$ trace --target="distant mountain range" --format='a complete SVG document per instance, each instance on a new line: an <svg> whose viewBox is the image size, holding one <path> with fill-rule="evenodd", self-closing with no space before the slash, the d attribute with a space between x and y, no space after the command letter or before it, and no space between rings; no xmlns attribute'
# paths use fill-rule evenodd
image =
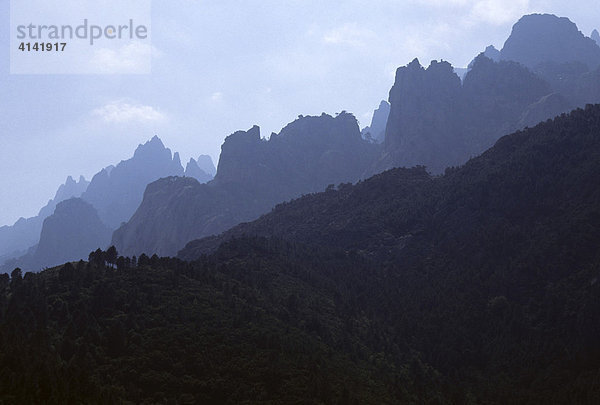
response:
<svg viewBox="0 0 600 405"><path fill-rule="evenodd" d="M202 182L211 180L216 170L210 156L201 155L198 160L191 159L184 171L177 152L172 156L171 151L156 136L143 145L139 145L132 158L121 162L115 166L109 166L97 173L89 183L82 176L77 183L70 176L64 185L60 186L54 198L40 212L36 217L18 220L14 225L0 228L0 270L9 271L18 266L28 270L36 270L68 260L77 260L87 258L89 248L106 248L113 230L130 218L140 204L147 184L164 177L173 176L188 176ZM86 233L86 238L79 244L71 245L77 240L74 223L90 225L79 230ZM63 205L61 210L55 211L60 203L74 197L81 198L81 202L71 201ZM97 224L98 217L103 226ZM84 202L90 203L84 209ZM72 216L68 213L73 208ZM74 232L73 236L67 235Z"/></svg>
<svg viewBox="0 0 600 405"><path fill-rule="evenodd" d="M600 47L580 33L570 21L550 15L524 16L516 25L501 52L490 46L470 64L468 72L462 81L448 62L433 61L428 68L423 68L417 60L397 70L395 83L390 92L390 105L382 103L374 115L372 125L363 130L363 138L368 133L375 142L372 146L358 143L355 124L338 127L335 131L348 133L338 137L337 149L345 142L354 142L354 146L347 145L345 152L329 152L315 156L330 147L308 142L283 150L277 145L285 139L310 139L311 133L326 133L332 129L309 127L308 122L317 123L318 117L298 120L268 142L260 142L258 128L234 134L225 141L215 181L203 187L175 179L164 180L149 187L142 204L130 222L114 233L113 242L119 250L128 255L150 254L171 255L192 238L216 234L238 223L253 219L267 212L276 204L309 192L323 190L328 183L354 182L391 168L424 165L430 173L440 174L449 167L460 165L489 148L502 136L557 116L577 106L600 101L600 70L596 63L596 54L600 55ZM543 66L554 66L555 71L566 74L574 65L582 68L568 80L558 83L542 70ZM324 163L329 164L308 182L307 171ZM553 37L553 42L537 44L545 36ZM292 127L294 131L293 138L287 134ZM384 141L379 148L375 148L378 141ZM381 137L385 121L385 135ZM299 161L303 164L289 164Z"/></svg>
<svg viewBox="0 0 600 405"><path fill-rule="evenodd" d="M598 382L600 318L600 106L596 104L502 138L488 151L441 176L430 176L423 167L392 169L354 185L346 184L284 204L252 223L239 225L219 237L190 243L179 256L190 261L142 256L135 262L108 252L96 252L90 260L24 276L18 269L0 279L0 333L3 373L0 400L23 403L60 402L94 403L101 397L112 403L249 403L257 399L265 403L417 404L598 404L600 397ZM171 178L156 188L177 188L181 179ZM237 135L249 143L257 142L253 133ZM189 190L197 181L187 178Z"/></svg>
<svg viewBox="0 0 600 405"><path fill-rule="evenodd" d="M356 118L349 113L342 113L334 117L328 115L300 117L267 140L261 139L259 127L233 133L224 142L215 179L207 184L202 185L191 179L173 177L160 180L148 186L142 203L129 222L114 232L113 243L120 252L131 256L143 253L157 253L161 255L174 255L192 239L221 232L241 222L252 220L271 209L278 203L304 194L323 190L329 185L357 181L361 179L373 160L379 152L379 146L362 139Z"/></svg>
<svg viewBox="0 0 600 405"><path fill-rule="evenodd" d="M261 139L259 127L237 132L225 139L216 174L210 158L190 159L184 171L177 153L173 156L157 137L137 149L133 158L99 172L80 196L96 209L101 220L114 231L112 241L122 253L129 255L152 254L173 255L191 240L220 233L242 222L253 220L266 213L279 203L341 183L353 183L394 167L425 166L428 173L441 174L450 167L458 166L489 148L502 136L539 123L586 104L600 102L600 48L591 38L585 37L569 19L548 15L530 15L518 20L501 51L491 46L473 60L462 79L448 62L434 60L426 69L416 59L407 66L399 68L387 102L382 102L374 114L371 124L361 132L354 117L344 111L337 116L301 117L266 140ZM29 228L27 243L12 244L5 254L28 251L31 256L36 232L40 232L43 218L37 218ZM0 229L0 236L17 234L17 226Z"/></svg>
<svg viewBox="0 0 600 405"><path fill-rule="evenodd" d="M4 226L0 227L0 265L6 261L24 255L27 250L38 243L44 219L51 215L54 211L58 203L73 197L80 197L87 188L89 184L82 175L77 183L70 175L64 184L59 187L53 199L49 201L47 205L40 210L37 216L28 219L22 218L17 221L13 226Z"/></svg>
<svg viewBox="0 0 600 405"><path fill-rule="evenodd" d="M388 119L390 111L390 104L385 100L380 103L379 107L375 110L372 119L371 124L363 129L361 132L365 139L369 139L375 142L380 144L384 142L385 138L385 132Z"/></svg>
<svg viewBox="0 0 600 405"><path fill-rule="evenodd" d="M538 123L574 108L600 102L600 47L582 34L571 21L551 15L530 15L519 19L501 51L490 46L470 64L462 83L448 62L434 62L425 70L416 60L407 66L398 69L394 86L390 92L391 110L386 129L384 150L381 158L374 167L373 174L394 167L424 165L433 173L442 173L446 167L459 165L484 151L503 135Z"/></svg>

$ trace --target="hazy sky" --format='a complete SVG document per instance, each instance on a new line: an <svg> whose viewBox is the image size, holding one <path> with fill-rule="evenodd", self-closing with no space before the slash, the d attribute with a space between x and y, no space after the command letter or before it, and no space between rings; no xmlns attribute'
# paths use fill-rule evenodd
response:
<svg viewBox="0 0 600 405"><path fill-rule="evenodd" d="M461 68L489 44L500 48L521 15L533 12L547 12L571 18L585 35L600 27L600 9L596 0L549 1L505 0L407 0L341 0L333 2L306 0L215 1L203 0L154 0L152 11L153 73L148 75L10 75L8 55L9 1L3 0L0 8L1 28L0 43L5 55L0 70L0 224L12 224L18 217L35 215L68 176L85 175L88 179L101 168L131 156L136 146L157 134L172 151L179 151L184 161L202 154L211 154L216 162L223 139L232 132L259 124L264 137L280 129L300 114L336 113L342 110L353 111L363 126L368 124L372 111L387 94L392 85L395 69L418 57L424 65L433 59L444 59Z"/></svg>

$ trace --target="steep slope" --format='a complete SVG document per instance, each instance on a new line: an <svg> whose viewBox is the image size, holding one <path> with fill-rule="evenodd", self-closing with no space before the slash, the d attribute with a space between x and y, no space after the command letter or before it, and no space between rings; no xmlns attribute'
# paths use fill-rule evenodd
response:
<svg viewBox="0 0 600 405"><path fill-rule="evenodd" d="M41 209L36 217L19 219L13 226L6 226L0 227L0 265L7 260L18 257L24 254L27 249L37 244L39 240L40 234L44 220L53 213L58 203L73 197L80 197L87 189L89 183L82 175L77 182L70 175L66 180L64 184L59 187L54 197Z"/></svg>
<svg viewBox="0 0 600 405"><path fill-rule="evenodd" d="M490 46L471 63L462 83L448 62L434 62L425 70L417 60L397 70L395 83L388 96L391 106L390 117L387 124L383 154L370 173L374 174L393 167L410 167L416 165L425 165L431 173L439 174L447 167L463 164L469 158L480 154L502 136L538 123L574 108L600 102L600 47L579 32L576 25L567 19L549 15L532 15L524 17L516 23L501 52Z"/></svg>
<svg viewBox="0 0 600 405"><path fill-rule="evenodd" d="M146 185L163 177L183 175L184 171L177 153L172 157L170 149L166 148L157 135L143 145L139 145L132 158L121 162L113 168L104 169L94 176L87 190L81 197L97 209L101 220L114 230L122 223L128 220L135 211L141 202Z"/></svg>
<svg viewBox="0 0 600 405"><path fill-rule="evenodd" d="M581 107L589 103L600 103L600 94L597 83L600 78L600 46L593 40L583 35L578 29L576 25L566 18L560 18L553 15L530 15L522 18L513 28L513 32L506 42L502 51L502 59L516 61L526 66L549 83L555 92L559 93L566 98L571 105Z"/></svg>
<svg viewBox="0 0 600 405"><path fill-rule="evenodd" d="M142 203L130 221L114 232L113 242L120 251L128 255L150 254L173 255L189 241L196 238L221 232L241 222L251 220L268 211L276 204L307 193L323 190L330 184L358 181L378 152L378 147L362 139L356 119L350 114L342 113L335 117L324 114L318 117L302 117L287 126L278 134L273 134L268 141L260 138L260 131L258 127L234 133L226 139L223 145L217 174L214 180L205 185L201 185L191 179L165 178L148 186Z"/></svg>
<svg viewBox="0 0 600 405"><path fill-rule="evenodd" d="M500 139L493 148L459 168L449 170L440 178L431 179L422 167L388 171L353 186L345 184L338 189L306 196L278 206L270 213L253 222L239 225L219 236L191 242L180 253L181 258L191 260L215 248L225 241L244 235L273 236L304 243L311 243L361 251L378 256L402 251L417 235L433 237L437 243L453 232L483 231L492 235L515 220L520 224L532 224L531 229L524 225L521 231L540 237L543 228L586 224L596 233L600 228L595 212L599 212L600 184L600 106L589 106L584 110L576 110L570 114ZM576 235L572 233L564 236L563 243ZM590 247L586 242L576 250Z"/></svg>
<svg viewBox="0 0 600 405"><path fill-rule="evenodd" d="M501 59L519 62L535 71L541 64L550 63L559 65L578 62L586 66L588 70L594 70L600 66L600 47L591 39L582 34L574 23L567 18L560 18L554 15L546 14L535 14L522 17L513 27L512 32L501 51Z"/></svg>
<svg viewBox="0 0 600 405"><path fill-rule="evenodd" d="M440 177L430 178L422 168L391 170L353 186L347 185L285 203L256 222L239 226L229 237L264 233L303 243L245 236L222 243L214 252L191 263L142 255L136 263L120 257L117 270L98 260L23 276L18 270L0 279L0 355L5 383L0 385L0 400L23 403L52 402L111 402L421 404L595 404L599 403L600 337L600 254L600 106L591 106L499 140L491 150Z"/></svg>
<svg viewBox="0 0 600 405"><path fill-rule="evenodd" d="M591 39L593 39L600 47L600 32L599 34L598 30L594 29L591 34Z"/></svg>
<svg viewBox="0 0 600 405"><path fill-rule="evenodd" d="M110 240L111 230L101 221L95 208L80 198L73 198L61 202L57 205L54 213L45 219L43 225L38 245L28 254L20 258L9 267L5 265L2 271L9 272L16 267L37 272L44 267L52 267L70 261L75 261L87 258L90 252L99 248L106 248Z"/></svg>
<svg viewBox="0 0 600 405"><path fill-rule="evenodd" d="M213 178L216 174L216 168L211 157L208 155L200 155L196 161L199 168L210 175Z"/></svg>
<svg viewBox="0 0 600 405"><path fill-rule="evenodd" d="M548 84L525 68L514 62L495 62L482 54L475 59L462 83L449 63L433 61L426 70L416 59L405 67L398 68L394 85L390 91L391 112L387 124L383 155L372 170L373 174L394 167L424 165L433 173L441 173L446 167L459 165L488 148L500 137L517 129L522 116L529 106L554 92ZM543 119L552 118L556 112L555 107L544 111L539 108L535 111Z"/></svg>
<svg viewBox="0 0 600 405"><path fill-rule="evenodd" d="M188 163L187 163L184 175L187 177L191 177L196 179L201 183L205 183L213 179L215 175L212 175L200 168L197 161L192 157Z"/></svg>
<svg viewBox="0 0 600 405"><path fill-rule="evenodd" d="M500 139L493 148L460 168L448 170L443 177L428 180L422 170L395 169L353 186L305 197L283 205L254 222L238 226L219 237L190 243L179 255L189 260L216 249L217 257L241 258L248 251L248 263L261 251L251 249L245 239L252 235L273 236L314 246L326 246L346 257L348 270L363 260L372 263L372 274L364 274L354 302L388 329L377 340L385 353L413 351L449 385L458 391L442 396L452 403L598 403L600 392L596 383L600 361L597 345L600 331L595 320L600 314L599 266L600 222L600 106L592 106ZM222 241L234 239L225 256ZM344 277L331 275L337 283ZM377 288L369 282L378 278Z"/></svg>
<svg viewBox="0 0 600 405"><path fill-rule="evenodd" d="M378 143L383 143L385 136L385 131L390 111L390 104L385 100L380 103L379 107L375 110L370 125L364 128L361 132L364 138L368 137L374 141Z"/></svg>

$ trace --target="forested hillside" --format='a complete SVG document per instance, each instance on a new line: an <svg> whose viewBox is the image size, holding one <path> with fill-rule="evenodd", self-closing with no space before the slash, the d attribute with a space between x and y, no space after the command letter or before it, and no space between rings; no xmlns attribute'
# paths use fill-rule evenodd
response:
<svg viewBox="0 0 600 405"><path fill-rule="evenodd" d="M422 168L389 171L353 186L345 185L287 203L253 223L236 228L221 239L204 240L188 246L182 257L195 260L119 257L115 249L90 253L89 262L69 264L37 274L16 271L0 280L0 399L6 402L89 403L129 401L136 403L341 403L529 404L534 403L595 404L600 400L600 283L600 106L591 106L502 139L491 150L460 168L449 169L443 177L430 178Z"/></svg>

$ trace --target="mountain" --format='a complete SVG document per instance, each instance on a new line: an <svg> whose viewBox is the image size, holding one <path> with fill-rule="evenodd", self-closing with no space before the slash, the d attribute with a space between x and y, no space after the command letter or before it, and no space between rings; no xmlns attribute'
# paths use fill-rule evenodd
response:
<svg viewBox="0 0 600 405"><path fill-rule="evenodd" d="M199 168L213 177L216 175L216 171L217 171L212 159L209 155L200 155L197 160L197 164Z"/></svg>
<svg viewBox="0 0 600 405"><path fill-rule="evenodd" d="M268 141L260 138L260 129L256 126L247 131L239 131L225 138L215 179L207 184L200 184L191 178L166 178L148 185L142 203L131 219L113 234L113 244L123 253L129 255L152 254L173 255L189 241L196 238L221 232L241 222L252 220L271 209L276 204L307 193L323 190L330 184L358 181L379 152L378 146L363 140L355 117L347 113L341 113L334 117L327 115L302 117L284 127L279 134L272 134Z"/></svg>
<svg viewBox="0 0 600 405"><path fill-rule="evenodd" d="M365 127L361 132L365 139L369 138L380 144L384 142L385 134L385 130L390 110L390 105L386 100L382 100L378 108L374 112L370 126Z"/></svg>
<svg viewBox="0 0 600 405"><path fill-rule="evenodd" d="M596 404L600 401L599 369L600 263L600 106L590 106L500 139L491 149L458 168L448 169L443 176L431 177L423 167L390 170L354 185L346 184L279 205L274 211L251 223L240 225L219 238L191 243L181 255L196 261L140 256L137 262L98 251L89 263L70 264L36 274L13 273L0 278L0 348L5 383L0 386L0 400L19 403L68 402L188 403L497 404Z"/></svg>
<svg viewBox="0 0 600 405"><path fill-rule="evenodd" d="M187 177L193 177L201 183L206 183L214 178L214 174L212 175L204 170L200 168L200 167L195 159L191 158L189 162L187 163L184 175ZM212 164L212 159L211 162Z"/></svg>
<svg viewBox="0 0 600 405"><path fill-rule="evenodd" d="M482 54L489 59L493 60L495 62L500 62L501 58L501 52L494 47L493 45L488 45ZM475 64L476 58L474 60L470 62L468 66L468 70L471 70Z"/></svg>
<svg viewBox="0 0 600 405"><path fill-rule="evenodd" d="M591 39L593 39L600 47L600 32L599 34L598 30L594 29L591 34Z"/></svg>
<svg viewBox="0 0 600 405"><path fill-rule="evenodd" d="M516 61L535 71L542 64L549 63L561 65L576 62L583 64L589 70L594 70L600 66L600 47L591 39L582 34L574 23L567 18L560 18L554 15L546 14L535 14L522 17L513 27L512 32L501 51L501 59Z"/></svg>
<svg viewBox="0 0 600 405"><path fill-rule="evenodd" d="M38 244L30 253L20 258L15 262L5 265L3 269L8 272L16 267L20 267L38 271L43 267L50 267L70 261L76 261L87 258L90 252L99 248L106 248L110 240L111 230L101 221L95 208L80 198L73 198L60 202L56 207L54 213L44 220Z"/></svg>
<svg viewBox="0 0 600 405"><path fill-rule="evenodd" d="M40 234L44 220L53 213L58 203L73 197L80 197L87 188L89 184L82 175L77 182L70 175L64 184L59 187L54 197L41 209L36 217L26 219L21 217L13 226L6 226L0 227L0 265L7 260L18 257L26 253L27 249L37 244L39 240Z"/></svg>
<svg viewBox="0 0 600 405"><path fill-rule="evenodd" d="M579 392L577 403L597 403L600 392L593 384L600 360L596 344L600 331L593 321L600 314L598 277L600 232L600 109L598 104L500 139L493 148L459 168L447 170L444 176L431 179L422 168L390 170L358 184L308 196L280 206L253 223L242 224L218 237L192 242L179 254L182 259L196 259L207 253L248 263L260 254L245 239L260 235L316 247L327 246L347 260L347 268L364 260L371 263L374 274L364 273L356 301L373 303L365 313L384 314L379 321L391 330L377 341L390 352L415 350L422 360L451 385L457 384L465 390L452 403L467 403L466 394L475 403L574 403L573 392ZM340 283L342 278L326 271L324 264L321 271L332 276L331 284ZM379 287L370 286L370 279L380 277ZM309 270L306 279L317 276Z"/></svg>
<svg viewBox="0 0 600 405"><path fill-rule="evenodd" d="M590 233L590 240L600 239L600 207L595 203L600 196L600 179L597 175L600 165L600 105L590 106L527 130L503 137L488 151L459 168L447 169L444 176L431 177L423 167L392 169L353 186L348 184L278 205L272 212L252 222L238 225L219 236L192 241L178 254L181 259L193 260L232 239L247 236L274 237L301 243L355 250L369 256L394 258L418 239L433 238L432 242L457 244L464 238L471 237L478 232L489 232L491 236L475 243L491 255L495 238L510 238L500 232L513 221L521 221L523 228L519 230L529 237L554 237L550 230L565 226L565 239L555 240L588 257L591 242L582 240L580 246L574 246L575 238L584 237L569 230L573 227ZM460 249L471 252L476 238ZM519 245L512 248L525 252L529 247ZM419 249L427 245L414 245Z"/></svg>
<svg viewBox="0 0 600 405"><path fill-rule="evenodd" d="M547 110L541 110L548 104L540 103L543 98L553 93L551 86L519 64L505 61L495 62L482 54L472 62L470 70L462 82L448 62L433 61L428 68L424 69L416 59L408 65L398 69L394 85L390 91L391 110L387 125L383 153L371 173L377 173L393 167L424 165L433 173L441 173L446 167L459 165L488 148L499 138L518 129L523 115L532 104L537 103L536 117L546 119L554 117L557 113L555 105L549 105Z"/></svg>
<svg viewBox="0 0 600 405"><path fill-rule="evenodd" d="M170 150L164 146L161 140L156 136L149 141L138 146L132 158L121 162L115 166L108 166L95 175L90 183L81 177L77 183L69 176L66 183L59 188L54 199L41 209L37 217L19 220L13 227L0 227L0 265L4 263L4 270L14 268L17 263L26 270L48 267L57 261L49 252L42 252L36 256L36 251L44 247L40 239L44 219L52 215L59 202L75 197L79 197L91 204L107 227L114 230L120 224L129 219L141 202L146 185L163 177L188 175L204 182L211 180L212 176L199 167L197 162L192 159L184 173L178 152L172 155ZM97 248L110 241L105 235L105 227L94 226L89 229L88 241L104 241ZM57 222L65 220L64 228L70 228L71 217L64 215L64 209L60 215L54 217L54 229L61 229ZM214 170L210 157L202 155L199 159L203 168L210 172ZM53 249L69 251L69 239L57 240ZM71 256L78 256L81 250L76 250ZM90 235L95 231L99 232L94 236ZM59 248L61 242L67 244ZM78 208L78 204L69 206ZM46 258L51 261L44 262Z"/></svg>
<svg viewBox="0 0 600 405"><path fill-rule="evenodd" d="M143 145L139 145L131 159L122 161L113 168L104 169L94 176L86 192L82 195L83 199L91 204L98 210L101 220L111 228L115 229L130 218L141 202L146 185L161 178L171 176L182 176L184 172L177 152L172 156L171 150L165 147L160 139L156 136Z"/></svg>

